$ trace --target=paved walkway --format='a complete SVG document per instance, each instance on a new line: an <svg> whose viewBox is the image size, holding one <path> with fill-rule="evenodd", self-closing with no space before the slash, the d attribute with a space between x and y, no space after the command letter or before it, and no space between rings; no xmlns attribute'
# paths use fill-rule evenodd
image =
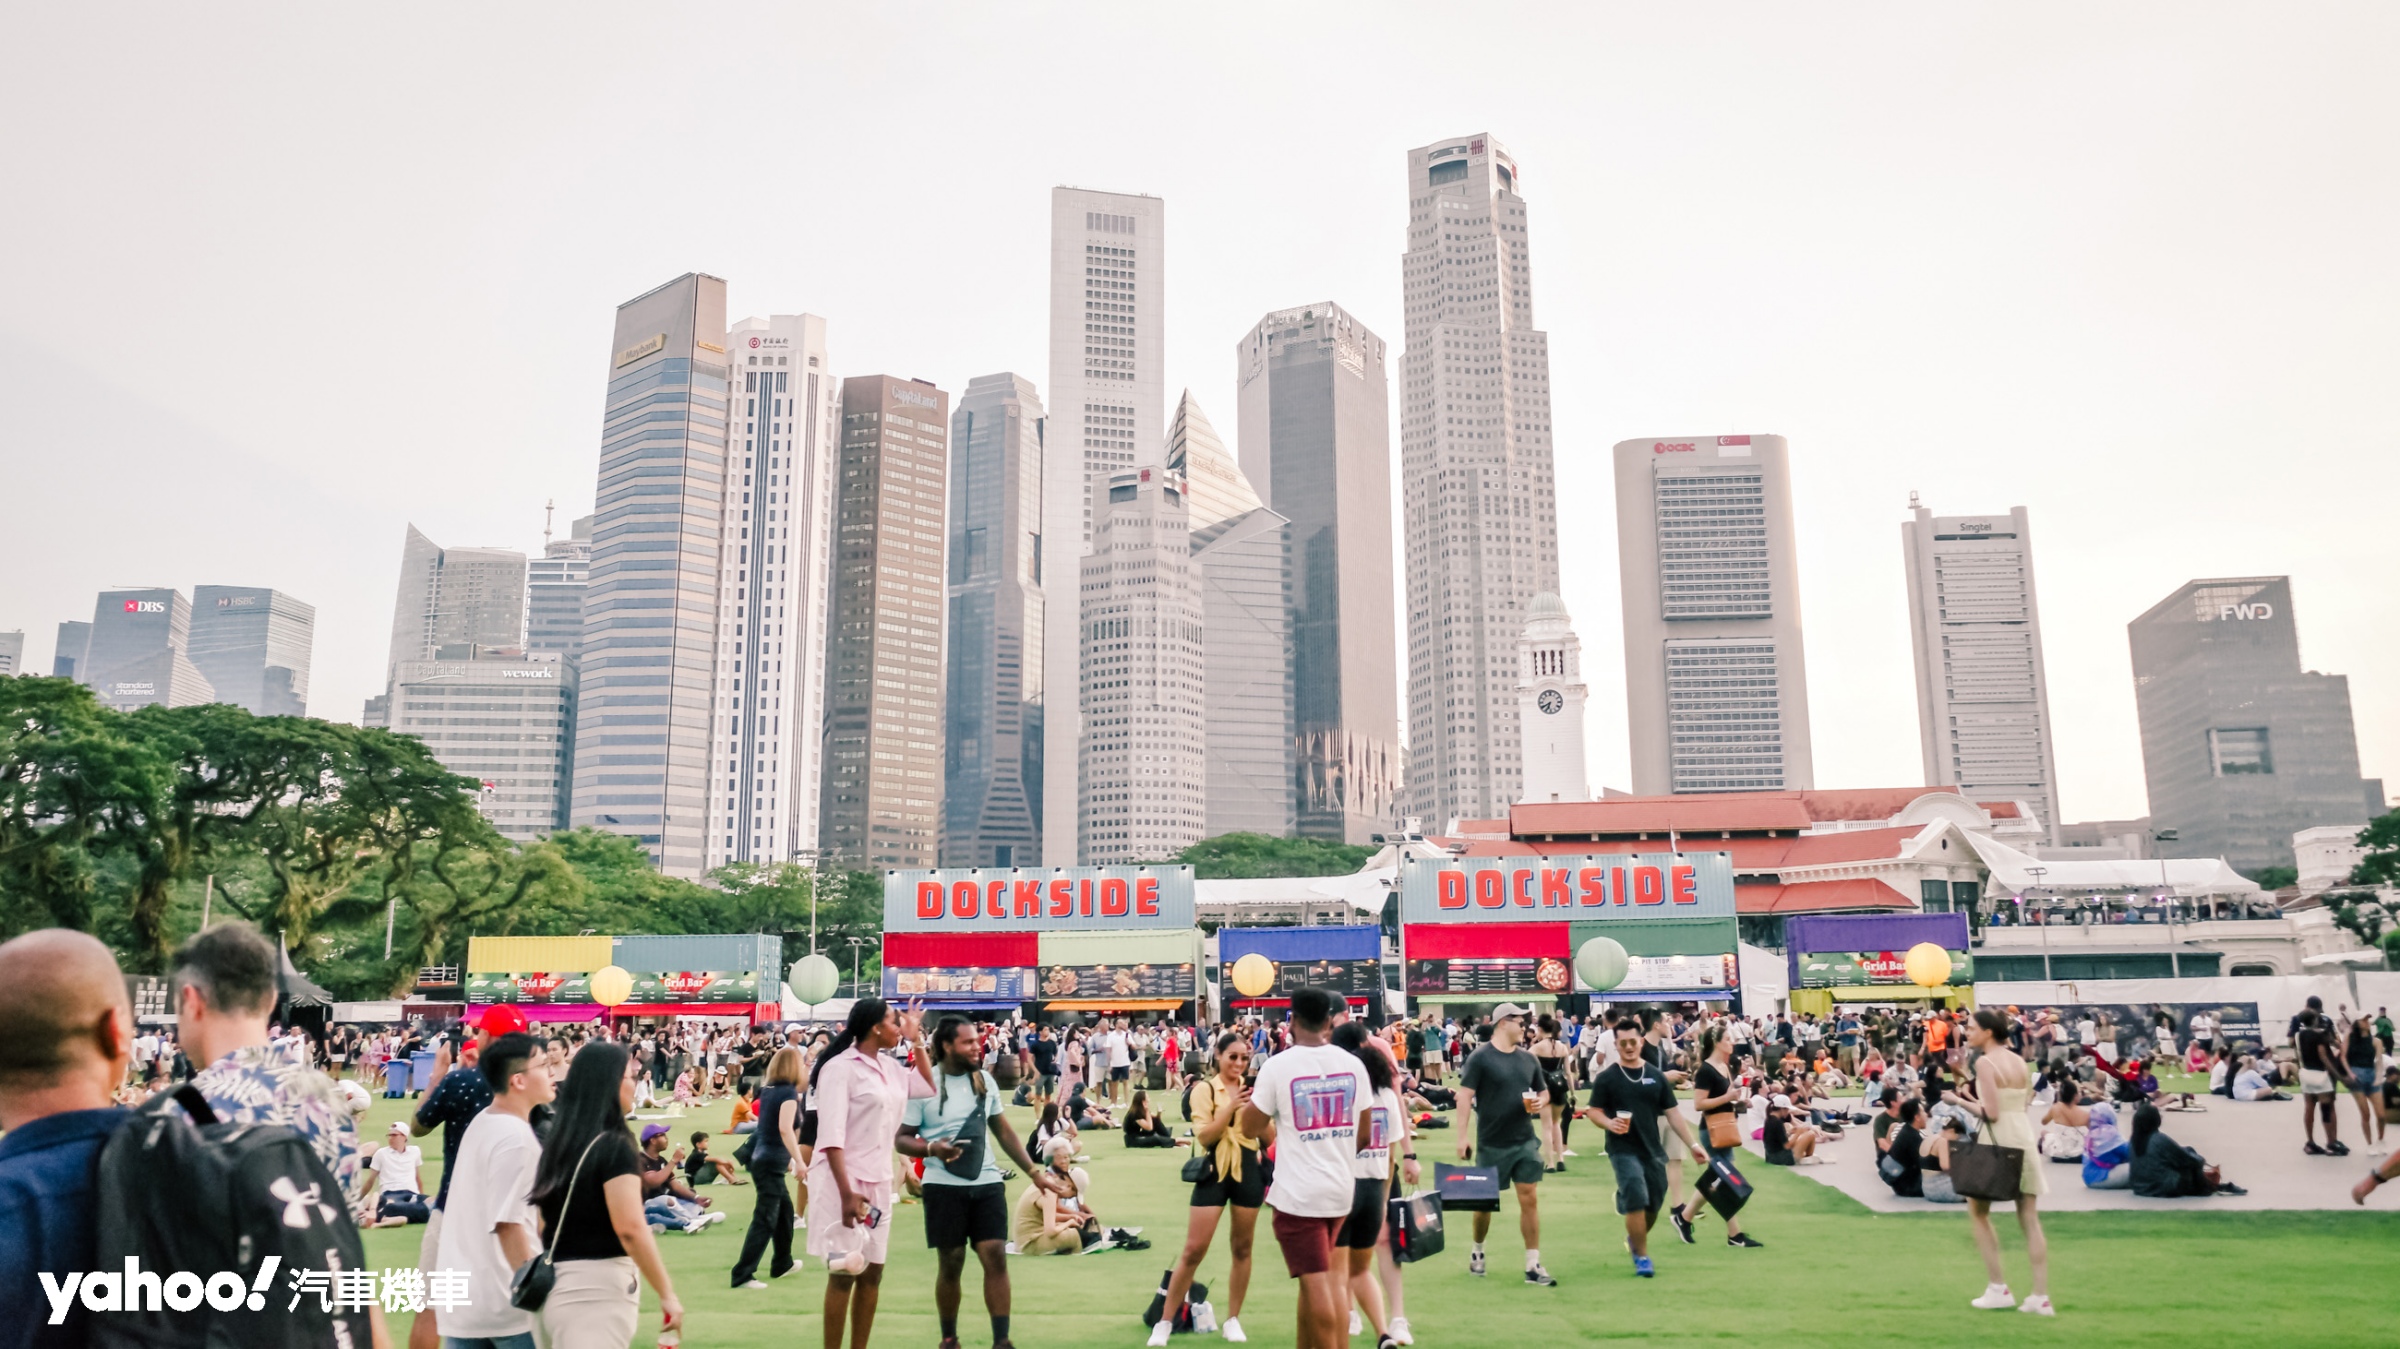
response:
<svg viewBox="0 0 2400 1349"><path fill-rule="evenodd" d="M2043 1211L2128 1210L2355 1210L2348 1191L2359 1178L2397 1144L2399 1138L2368 1146L2359 1139L2356 1108L2346 1095L2336 1099L2342 1136L2353 1150L2349 1157L2320 1157L2304 1154L2299 1101L2242 1103L2204 1095L2207 1113L2163 1112L2162 1132L2221 1167L2228 1180L2249 1190L2247 1195L2163 1200L2140 1197L2127 1190L2093 1190L2082 1185L2080 1164L2043 1163L2050 1187L2039 1203ZM1822 1153L1830 1159L1826 1165L1795 1168L1795 1174L1832 1186L1878 1212L1964 1210L1964 1205L1942 1205L1894 1195L1876 1174L1869 1126L1850 1126L1840 1141ZM2370 1207L2390 1208L2390 1201L2370 1200ZM1761 1148L1752 1141L1745 1146L1755 1155ZM1763 1156L1755 1156L1753 1166L1765 1167Z"/></svg>

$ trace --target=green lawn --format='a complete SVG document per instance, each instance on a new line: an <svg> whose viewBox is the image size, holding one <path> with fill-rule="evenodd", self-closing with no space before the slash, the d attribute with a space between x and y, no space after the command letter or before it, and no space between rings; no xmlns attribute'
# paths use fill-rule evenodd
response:
<svg viewBox="0 0 2400 1349"><path fill-rule="evenodd" d="M1983 1280L1963 1213L1875 1215L1834 1191L1788 1172L1756 1165L1748 1226L1767 1249L1730 1250L1711 1221L1697 1246L1660 1243L1657 1280L1632 1278L1596 1133L1579 1126L1573 1171L1544 1185L1544 1260L1561 1285L1547 1290L1522 1286L1513 1211L1499 1215L1488 1281L1465 1273L1465 1216L1454 1217L1450 1252L1409 1271L1409 1307L1418 1345L1535 1345L1637 1338L1668 1343L1738 1340L1787 1344L1886 1344L2391 1343L2392 1254L2400 1248L2400 1213L2067 1213L2050 1218L2056 1321L1968 1309ZM1016 1342L1028 1349L1140 1345L1142 1308L1181 1241L1186 1191L1176 1178L1183 1152L1124 1152L1113 1135L1088 1137L1094 1203L1112 1224L1140 1225L1157 1244L1148 1252L1012 1260ZM765 1291L734 1292L726 1282L750 1209L748 1187L708 1190L734 1217L700 1235L660 1238L689 1317L686 1345L816 1349L824 1277L817 1262ZM932 1349L938 1336L919 1206L899 1207L875 1343L905 1349ZM1293 1294L1262 1221L1252 1297L1242 1317L1255 1345L1290 1344ZM370 1265L414 1264L421 1227L368 1233ZM989 1343L972 1263L960 1329L970 1349ZM2020 1293L2025 1266L2010 1216L1998 1215ZM671 1123L679 1141L692 1128L722 1126L724 1107ZM1222 1292L1226 1261L1222 1235L1200 1278ZM404 1104L379 1100L364 1135L375 1137ZM1456 1132L1428 1135L1425 1154L1449 1156ZM640 1344L648 1345L656 1313L648 1310Z"/></svg>

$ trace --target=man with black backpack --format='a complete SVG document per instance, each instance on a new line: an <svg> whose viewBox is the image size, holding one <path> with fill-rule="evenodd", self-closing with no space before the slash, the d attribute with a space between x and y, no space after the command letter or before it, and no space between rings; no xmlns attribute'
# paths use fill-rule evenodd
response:
<svg viewBox="0 0 2400 1349"><path fill-rule="evenodd" d="M1011 1161L1040 1187L1062 1195L1073 1191L1048 1168L1035 1165L1005 1114L1005 1102L995 1083L977 1064L979 1041L973 1023L951 1016L938 1023L932 1038L936 1062L933 1097L908 1100L896 1144L902 1154L926 1158L923 1194L927 1245L939 1253L935 1294L943 1349L959 1349L957 1326L965 1250L972 1244L982 1268L984 1299L996 1349L1010 1347L1011 1292L1005 1254L1010 1217L1003 1181L986 1134L996 1138Z"/></svg>
<svg viewBox="0 0 2400 1349"><path fill-rule="evenodd" d="M22 1313L0 1319L0 1349L64 1349L85 1344L90 1314L72 1299L59 1325L47 1325L47 1303L39 1274L97 1270L97 1164L103 1147L130 1115L111 1103L131 1056L133 1016L120 968L106 947L87 934L51 929L30 933L0 945L0 1093L0 1243L0 1305Z"/></svg>

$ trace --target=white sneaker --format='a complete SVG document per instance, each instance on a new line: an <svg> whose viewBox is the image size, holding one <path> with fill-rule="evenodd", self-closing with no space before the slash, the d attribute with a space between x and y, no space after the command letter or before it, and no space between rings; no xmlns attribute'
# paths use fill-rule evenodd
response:
<svg viewBox="0 0 2400 1349"><path fill-rule="evenodd" d="M1404 1316L1396 1316L1391 1319L1387 1333L1396 1343L1404 1346L1413 1346L1413 1339L1408 1319Z"/></svg>
<svg viewBox="0 0 2400 1349"><path fill-rule="evenodd" d="M1173 1330L1173 1318L1163 1315L1154 1326L1147 1342L1148 1349L1161 1349L1168 1344Z"/></svg>
<svg viewBox="0 0 2400 1349"><path fill-rule="evenodd" d="M1350 1312L1348 1334L1353 1337L1360 1335L1364 1328L1363 1315L1358 1308L1353 1307Z"/></svg>
<svg viewBox="0 0 2400 1349"><path fill-rule="evenodd" d="M1577 1157L1580 1155L1577 1151L1570 1149L1562 1150L1561 1157Z"/></svg>
<svg viewBox="0 0 2400 1349"><path fill-rule="evenodd" d="M2047 1295L2029 1295L2016 1309L2023 1313L2045 1316L2055 1316L2055 1309Z"/></svg>
<svg viewBox="0 0 2400 1349"><path fill-rule="evenodd" d="M737 1287L744 1290L753 1289L766 1289L770 1285L763 1281L755 1278Z"/></svg>
<svg viewBox="0 0 2400 1349"><path fill-rule="evenodd" d="M1977 1309L1996 1310L2004 1310L2016 1306L2016 1300L2005 1283L1994 1283L1988 1285L1984 1293L1969 1304Z"/></svg>
<svg viewBox="0 0 2400 1349"><path fill-rule="evenodd" d="M705 1222L710 1225L722 1223L728 1220L729 1214L722 1211L713 1211L705 1217Z"/></svg>
<svg viewBox="0 0 2400 1349"><path fill-rule="evenodd" d="M1232 1343L1243 1343L1247 1341L1247 1337L1240 1324L1238 1318L1229 1317L1222 1324L1220 1333L1225 1341Z"/></svg>

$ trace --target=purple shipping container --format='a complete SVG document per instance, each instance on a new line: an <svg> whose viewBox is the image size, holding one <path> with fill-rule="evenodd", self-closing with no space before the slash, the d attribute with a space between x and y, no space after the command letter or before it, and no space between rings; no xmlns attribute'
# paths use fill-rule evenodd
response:
<svg viewBox="0 0 2400 1349"><path fill-rule="evenodd" d="M1799 960L1804 953L1843 952L1903 952L1921 942L1933 942L1946 950L1967 951L1971 945L1967 916L1961 913L1923 914L1797 915L1786 921L1785 934L1788 976L1794 989L1800 986Z"/></svg>

